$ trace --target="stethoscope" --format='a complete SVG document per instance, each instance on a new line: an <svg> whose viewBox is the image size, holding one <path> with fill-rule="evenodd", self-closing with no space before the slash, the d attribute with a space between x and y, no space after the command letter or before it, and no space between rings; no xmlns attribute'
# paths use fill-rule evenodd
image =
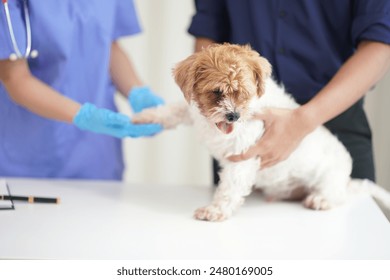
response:
<svg viewBox="0 0 390 280"><path fill-rule="evenodd" d="M23 0L24 12L25 17L26 37L26 49L24 54L23 55L19 48L16 40L15 37L9 9L8 4L8 0L2 0L5 12L8 28L9 33L11 40L14 52L10 55L9 59L13 61L20 59L36 58L38 55L38 51L36 50L31 50L31 34L30 17L27 2L27 0Z"/></svg>

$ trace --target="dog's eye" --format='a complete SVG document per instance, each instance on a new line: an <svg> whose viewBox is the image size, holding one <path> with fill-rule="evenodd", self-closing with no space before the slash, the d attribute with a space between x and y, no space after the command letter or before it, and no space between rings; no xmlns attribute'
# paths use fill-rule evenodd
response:
<svg viewBox="0 0 390 280"><path fill-rule="evenodd" d="M221 96L223 93L224 92L219 89L215 89L211 92L217 96Z"/></svg>

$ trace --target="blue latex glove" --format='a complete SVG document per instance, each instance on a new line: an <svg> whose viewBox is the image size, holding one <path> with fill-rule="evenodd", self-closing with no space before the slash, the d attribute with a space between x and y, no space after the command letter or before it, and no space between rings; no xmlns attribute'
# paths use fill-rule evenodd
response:
<svg viewBox="0 0 390 280"><path fill-rule="evenodd" d="M152 92L149 87L145 86L141 87L134 87L130 90L128 99L131 106L134 112L137 113L141 112L143 109L157 106L162 105L165 103L163 99Z"/></svg>
<svg viewBox="0 0 390 280"><path fill-rule="evenodd" d="M118 138L122 138L127 136L132 137L151 136L162 131L162 126L158 124L132 124L130 118L123 114L117 113L107 109L101 109L90 103L85 103L73 119L73 123L80 129L113 136Z"/></svg>

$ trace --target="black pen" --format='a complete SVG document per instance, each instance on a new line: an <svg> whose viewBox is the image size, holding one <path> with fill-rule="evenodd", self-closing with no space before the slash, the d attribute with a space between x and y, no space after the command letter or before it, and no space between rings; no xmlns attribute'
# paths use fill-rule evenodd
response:
<svg viewBox="0 0 390 280"><path fill-rule="evenodd" d="M29 203L56 203L56 204L60 203L60 199L58 198L37 197L31 196L20 196L0 195L0 200L9 200L22 201L26 201Z"/></svg>

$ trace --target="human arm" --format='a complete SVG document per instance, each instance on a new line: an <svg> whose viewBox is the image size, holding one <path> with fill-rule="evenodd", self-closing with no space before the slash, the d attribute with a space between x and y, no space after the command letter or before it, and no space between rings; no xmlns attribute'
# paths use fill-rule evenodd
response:
<svg viewBox="0 0 390 280"><path fill-rule="evenodd" d="M356 52L346 61L335 75L325 87L310 101L304 105L294 110L290 110L270 109L264 113L257 116L258 118L263 120L265 124L265 132L262 138L244 154L229 157L229 159L234 161L245 160L252 157L259 156L261 159L261 168L269 167L287 158L294 150L305 136L319 126L335 117L347 109L364 96L364 94L378 82L390 68L390 46L386 44L372 41L362 41L358 46ZM284 140L289 138L289 142Z"/></svg>
<svg viewBox="0 0 390 280"><path fill-rule="evenodd" d="M0 60L0 80L6 89L9 95L14 102L32 112L43 117L68 123L72 123L81 129L110 135L121 138L127 136L134 137L152 135L160 131L162 127L155 125L133 125L127 116L104 109L97 108L91 104L84 104L83 106L77 102L62 95L54 89L33 76L30 71L26 60L19 60L15 61L5 60Z"/></svg>
<svg viewBox="0 0 390 280"><path fill-rule="evenodd" d="M21 59L16 61L4 60L0 60L0 80L6 89L13 101L26 109L43 117L63 122L72 123L74 117L81 107L79 103L62 95L52 88L32 75L25 59Z"/></svg>
<svg viewBox="0 0 390 280"><path fill-rule="evenodd" d="M139 77L132 63L127 54L123 51L118 42L112 42L110 64L110 73L113 81L117 89L124 97L128 99L129 103L135 112L139 112L146 108L152 107L164 104L163 99L151 91L151 89L144 84Z"/></svg>
<svg viewBox="0 0 390 280"><path fill-rule="evenodd" d="M125 97L127 98L131 89L134 87L139 87L144 86L144 84L138 75L132 63L127 54L123 51L118 42L112 42L110 61L110 74L113 82L118 91Z"/></svg>

